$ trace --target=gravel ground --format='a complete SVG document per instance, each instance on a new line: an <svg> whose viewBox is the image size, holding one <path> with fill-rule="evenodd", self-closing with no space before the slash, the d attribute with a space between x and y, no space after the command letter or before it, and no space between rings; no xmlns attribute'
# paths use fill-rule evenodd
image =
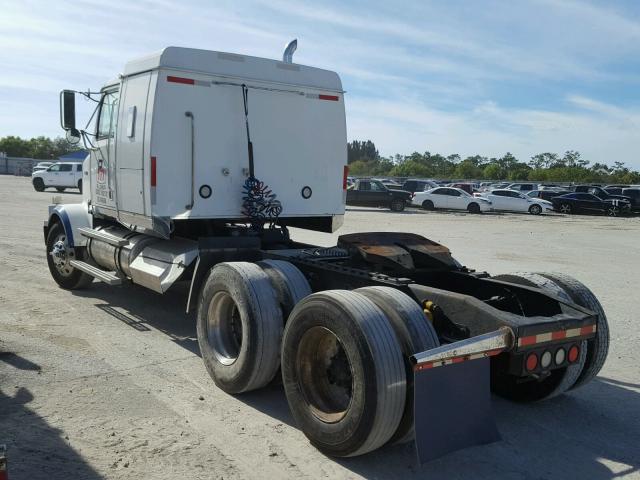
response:
<svg viewBox="0 0 640 480"><path fill-rule="evenodd" d="M467 449L418 468L413 446L388 447L362 457L338 460L327 458L314 449L294 426L281 386L232 398L215 388L199 357L193 316L183 314L188 285L178 285L163 297L136 286L109 287L95 282L87 291L69 292L57 288L47 271L42 234L47 205L56 192L35 193L26 178L0 176L0 250L0 443L8 444L9 479L108 479L313 478L418 478L439 479L640 478L640 347L637 319L640 272L640 218L579 217L408 212L397 214L375 209L349 209L341 233L372 230L415 232L447 245L463 264L496 274L517 271L557 271L570 273L591 287L604 305L611 327L611 348L606 365L596 380L574 393L539 404L519 406L494 397L494 408L503 440L495 444ZM337 236L295 230L294 238L328 246ZM78 194L64 193L64 202L80 202Z"/></svg>

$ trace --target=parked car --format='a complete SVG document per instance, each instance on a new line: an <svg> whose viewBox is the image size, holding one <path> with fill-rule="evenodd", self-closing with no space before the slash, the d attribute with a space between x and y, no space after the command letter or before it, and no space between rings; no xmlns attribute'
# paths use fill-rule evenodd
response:
<svg viewBox="0 0 640 480"><path fill-rule="evenodd" d="M631 209L635 211L640 210L640 188L605 188L606 192L612 195L618 196L622 196L629 199L631 203Z"/></svg>
<svg viewBox="0 0 640 480"><path fill-rule="evenodd" d="M505 188L512 190L524 192L538 189L538 185L533 183L511 183Z"/></svg>
<svg viewBox="0 0 640 480"><path fill-rule="evenodd" d="M491 210L491 203L488 199L480 197L474 197L462 189L449 187L438 187L427 191L416 192L411 201L413 205L421 207L428 210L441 209L465 210L471 213L479 213Z"/></svg>
<svg viewBox="0 0 640 480"><path fill-rule="evenodd" d="M553 197L567 194L572 192L568 190L552 189L548 189L544 190L533 190L525 193L529 198L539 198L545 200L550 201Z"/></svg>
<svg viewBox="0 0 640 480"><path fill-rule="evenodd" d="M549 201L538 198L532 198L523 193L514 190L506 189L497 189L487 193L483 193L478 195L489 200L492 205L492 210L497 211L527 212L534 215L538 215L542 213L547 213L553 211L553 205Z"/></svg>
<svg viewBox="0 0 640 480"><path fill-rule="evenodd" d="M594 195L600 198L601 200L614 199L622 200L623 204L626 202L629 208L631 207L631 200L629 197L622 195L617 195L609 193L603 188L599 186L582 185L574 186L574 192L583 193L589 193Z"/></svg>
<svg viewBox="0 0 640 480"><path fill-rule="evenodd" d="M619 199L603 199L591 193L575 192L564 195L555 197L551 200L555 210L561 213L568 214L582 213L591 214L605 214L611 216L616 216L629 210L629 203Z"/></svg>
<svg viewBox="0 0 640 480"><path fill-rule="evenodd" d="M59 192L63 192L67 188L78 188L82 193L82 163L74 162L59 162L50 166L45 170L34 172L32 175L32 183L35 190L40 192L45 190L45 188L51 187L56 188Z"/></svg>
<svg viewBox="0 0 640 480"><path fill-rule="evenodd" d="M438 184L430 180L410 179L407 179L402 186L402 190L408 191L412 193L425 191L434 188L438 187Z"/></svg>
<svg viewBox="0 0 640 480"><path fill-rule="evenodd" d="M32 173L45 170L55 163L53 162L39 162L32 168Z"/></svg>
<svg viewBox="0 0 640 480"><path fill-rule="evenodd" d="M362 179L357 179L353 185L347 189L346 201L346 205L362 206L386 207L394 211L403 211L406 205L410 203L412 194L405 191L388 189L380 180Z"/></svg>

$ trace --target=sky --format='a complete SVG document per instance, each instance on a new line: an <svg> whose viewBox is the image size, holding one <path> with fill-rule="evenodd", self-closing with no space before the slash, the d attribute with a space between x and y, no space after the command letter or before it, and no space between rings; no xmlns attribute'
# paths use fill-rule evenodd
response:
<svg viewBox="0 0 640 480"><path fill-rule="evenodd" d="M238 53L279 59L288 40L299 39L293 62L338 71L345 91L348 139L372 139L383 156L427 151L445 154L500 156L509 151L525 162L535 153L577 150L590 162L625 162L629 167L640 169L640 1L551 0L487 1L466 0L393 2L387 0L316 2L273 0L225 1L171 0L141 1L123 0L0 1L0 136L60 136L58 94L61 89L96 90L106 81L117 76L127 61L172 45ZM88 105L79 106L79 116L86 113Z"/></svg>

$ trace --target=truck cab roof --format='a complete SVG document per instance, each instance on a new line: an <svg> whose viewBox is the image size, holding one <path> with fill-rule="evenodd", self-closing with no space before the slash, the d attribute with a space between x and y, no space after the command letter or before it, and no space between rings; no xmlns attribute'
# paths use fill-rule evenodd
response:
<svg viewBox="0 0 640 480"><path fill-rule="evenodd" d="M317 68L274 60L230 53L169 46L158 52L130 61L125 65L123 76L131 76L136 74L161 68L174 69L181 71L189 71L224 77L242 78L281 84L302 86L337 92L342 92L342 86L339 76L334 72Z"/></svg>

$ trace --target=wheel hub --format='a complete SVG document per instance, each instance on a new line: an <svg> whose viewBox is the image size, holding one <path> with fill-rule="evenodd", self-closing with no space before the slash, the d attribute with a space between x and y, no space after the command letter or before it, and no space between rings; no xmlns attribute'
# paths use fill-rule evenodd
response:
<svg viewBox="0 0 640 480"><path fill-rule="evenodd" d="M64 235L60 235L56 240L49 254L51 256L54 266L61 275L67 277L72 273L73 269L70 264L70 260L74 257L73 251L69 249Z"/></svg>

